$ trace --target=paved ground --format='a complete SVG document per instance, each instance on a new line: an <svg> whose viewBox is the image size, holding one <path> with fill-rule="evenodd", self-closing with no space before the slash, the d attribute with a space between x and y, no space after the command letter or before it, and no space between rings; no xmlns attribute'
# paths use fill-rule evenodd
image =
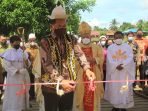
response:
<svg viewBox="0 0 148 111"><path fill-rule="evenodd" d="M31 101L30 103L32 107L28 110L26 111L39 111L38 105L35 101ZM0 111L2 111L2 102L0 105Z"/></svg>
<svg viewBox="0 0 148 111"><path fill-rule="evenodd" d="M128 109L128 111L148 111L148 99L145 99L136 95L135 96L134 98L135 102L135 107L131 109ZM111 111L112 107L107 101L103 100L102 101L101 105L102 103L101 108L102 106L101 110L102 109L101 111ZM28 111L38 111L38 104L34 101L31 102L32 106L32 108ZM0 104L0 111L2 111L1 108L2 110L1 106L2 108L2 104Z"/></svg>
<svg viewBox="0 0 148 111"><path fill-rule="evenodd" d="M136 95L134 97L135 103L135 107L134 107L130 109L127 110L129 111L148 111L148 99L145 99ZM112 107L107 101L102 101L102 106L101 104L102 108L101 107L102 110L100 111L111 111Z"/></svg>

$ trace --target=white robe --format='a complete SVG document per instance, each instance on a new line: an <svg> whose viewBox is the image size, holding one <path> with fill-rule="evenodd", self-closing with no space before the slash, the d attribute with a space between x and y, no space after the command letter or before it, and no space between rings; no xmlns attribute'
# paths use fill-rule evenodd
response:
<svg viewBox="0 0 148 111"><path fill-rule="evenodd" d="M10 49L4 53L3 52L2 56L4 60L4 67L7 72L7 77L6 84L22 84L26 83L26 84L30 83L30 80L28 72L24 67L23 57L26 60L28 60L28 56L27 53L23 52L23 50L19 49L17 50L13 48L11 49ZM26 87L27 90L25 94L21 95L17 95L16 93L17 93L23 89L23 87L21 86L6 86L5 92L4 92L3 109L2 111L21 111L27 108L29 108L29 86ZM18 73L16 73L18 69L19 70L21 71Z"/></svg>
<svg viewBox="0 0 148 111"><path fill-rule="evenodd" d="M114 44L109 47L107 51L107 56L106 73L106 80L126 80L127 75L128 77L128 79L131 80L135 80L135 64L133 60L133 52L131 48L128 44L124 43L125 44L119 45ZM122 82L118 83L106 83L105 92L105 96L104 94L105 99L109 101L114 107L119 108L129 108L134 106L133 93L133 88L132 83L134 82L129 82L128 86L128 90L122 93L121 94L120 90L123 85L126 85L126 82ZM120 71L119 72L116 68L119 64L123 64L124 69Z"/></svg>

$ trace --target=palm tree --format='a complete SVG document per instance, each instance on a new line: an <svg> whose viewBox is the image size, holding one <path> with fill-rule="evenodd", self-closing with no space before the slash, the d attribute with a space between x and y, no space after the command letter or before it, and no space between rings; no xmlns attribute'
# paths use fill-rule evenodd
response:
<svg viewBox="0 0 148 111"><path fill-rule="evenodd" d="M136 24L138 29L143 29L144 21L142 19L138 21L137 24Z"/></svg>
<svg viewBox="0 0 148 111"><path fill-rule="evenodd" d="M111 21L110 28L111 30L115 31L119 28L117 26L118 24L118 23L116 19L114 19Z"/></svg>

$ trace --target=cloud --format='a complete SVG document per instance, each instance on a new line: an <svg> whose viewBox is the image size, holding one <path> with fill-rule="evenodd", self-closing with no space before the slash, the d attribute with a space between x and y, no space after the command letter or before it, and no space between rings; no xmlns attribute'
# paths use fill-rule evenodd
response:
<svg viewBox="0 0 148 111"><path fill-rule="evenodd" d="M92 27L97 26L102 28L109 27L109 23L108 23L104 21L99 21L99 19L95 18L94 18L90 21L85 21L88 22L91 26Z"/></svg>
<svg viewBox="0 0 148 111"><path fill-rule="evenodd" d="M132 26L133 25L136 25L137 24L137 20L135 20L131 21Z"/></svg>
<svg viewBox="0 0 148 111"><path fill-rule="evenodd" d="M99 26L100 23L98 19L95 18L90 21L87 22L93 27L94 26Z"/></svg>
<svg viewBox="0 0 148 111"><path fill-rule="evenodd" d="M143 0L143 2L146 4L144 5L148 5L148 0Z"/></svg>
<svg viewBox="0 0 148 111"><path fill-rule="evenodd" d="M106 2L109 0L96 0L96 5L103 5L109 2Z"/></svg>
<svg viewBox="0 0 148 111"><path fill-rule="evenodd" d="M148 10L148 0L141 0L141 4L144 9Z"/></svg>
<svg viewBox="0 0 148 111"><path fill-rule="evenodd" d="M140 19L148 20L147 11L148 13L148 0L96 0L96 5L93 7L92 12L85 12L81 13L82 17L82 21L85 20L83 21L89 22L89 23L92 27L97 26L104 28L104 27L108 28L111 21L115 18L119 24L122 24L124 22L129 22L133 24L134 24Z"/></svg>

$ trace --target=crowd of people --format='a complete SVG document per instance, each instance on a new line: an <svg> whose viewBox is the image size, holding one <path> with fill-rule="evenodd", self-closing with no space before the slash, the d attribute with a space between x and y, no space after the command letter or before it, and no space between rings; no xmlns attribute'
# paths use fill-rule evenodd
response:
<svg viewBox="0 0 148 111"><path fill-rule="evenodd" d="M82 40L80 42L71 34L67 34L66 25L67 16L65 10L62 6L56 6L49 17L50 23L51 34L42 38L38 45L36 41L36 35L33 33L29 34L28 38L28 42L25 42L22 37L18 35L12 35L8 41L4 36L0 37L0 84L6 84L6 86L0 86L1 94L1 100L3 96L3 107L2 111L26 111L30 106L29 101L36 100L39 105L39 111L101 111L101 99L104 99L110 102L113 106L112 111L125 111L134 106L133 88L142 87L148 87L148 40L144 38L142 30L138 30L137 33L129 32L127 35L127 40L123 39L126 37L121 31L117 31L110 36L105 35L100 37L100 41L93 43L91 40L91 33L92 29L88 23L84 22L81 23L78 30L80 36ZM134 82L135 78L137 80L146 80L142 82ZM103 81L111 81L104 83L103 85Z"/></svg>

